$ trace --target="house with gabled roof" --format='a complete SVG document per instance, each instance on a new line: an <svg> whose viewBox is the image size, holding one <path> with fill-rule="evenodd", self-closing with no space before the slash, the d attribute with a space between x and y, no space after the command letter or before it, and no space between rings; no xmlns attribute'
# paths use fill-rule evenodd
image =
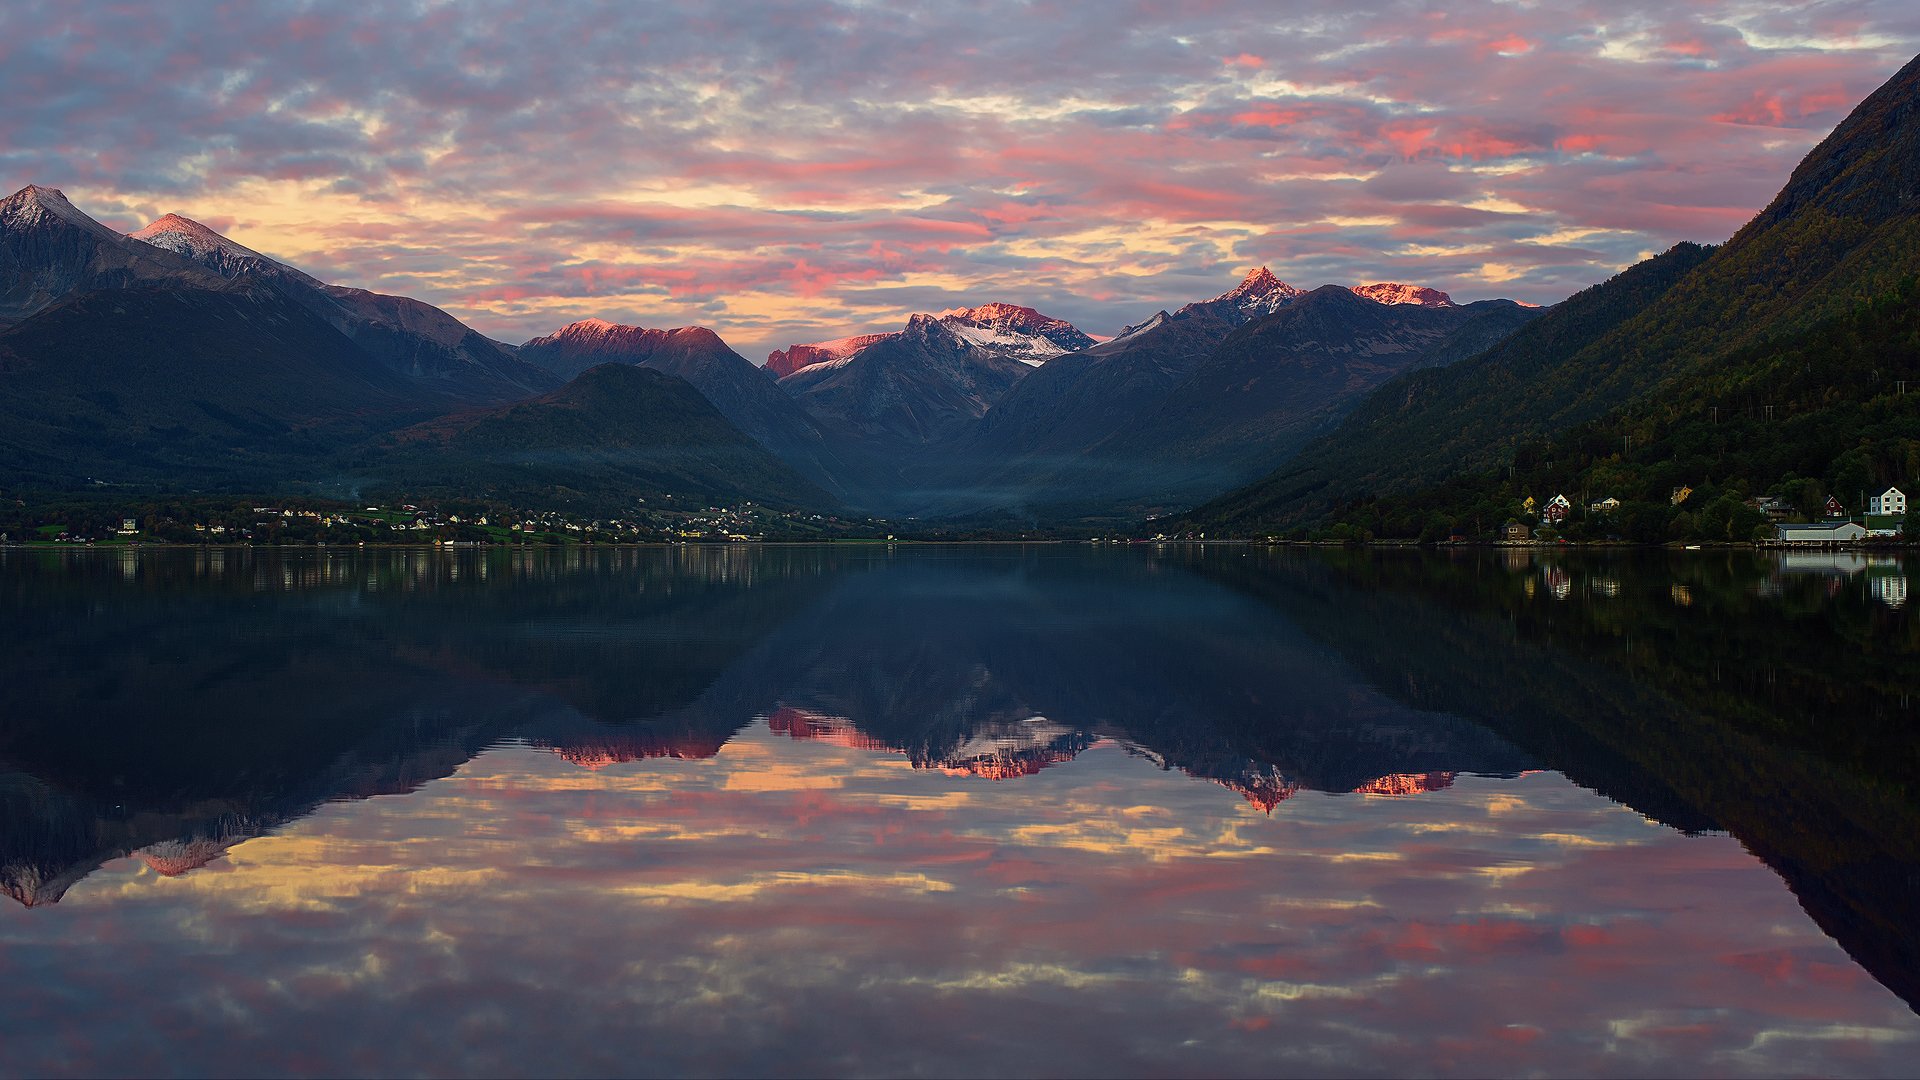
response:
<svg viewBox="0 0 1920 1080"><path fill-rule="evenodd" d="M1866 538L1868 534L1866 527L1851 521L1828 522L1800 524L1781 524L1776 526L1776 539L1782 544L1796 546L1825 546L1856 543Z"/></svg>

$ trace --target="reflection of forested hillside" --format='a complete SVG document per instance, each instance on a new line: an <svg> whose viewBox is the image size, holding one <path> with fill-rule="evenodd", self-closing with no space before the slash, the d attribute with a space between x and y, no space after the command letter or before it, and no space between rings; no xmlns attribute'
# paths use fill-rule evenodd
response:
<svg viewBox="0 0 1920 1080"><path fill-rule="evenodd" d="M1101 737L1114 738L1161 765L1224 784L1267 808L1301 788L1411 790L1443 785L1454 771L1513 772L1528 759L1478 725L1355 690L1352 675L1277 613L1185 572L1133 557L1007 551L889 553L821 548L688 548L584 552L256 552L0 553L0 647L9 675L0 685L0 877L18 900L49 902L103 860L134 851L168 872L183 872L328 800L411 790L504 738L524 739L588 767L659 756L710 757L755 717L778 717L777 731L903 752L919 764L1008 780L1069 759Z"/></svg>
<svg viewBox="0 0 1920 1080"><path fill-rule="evenodd" d="M1920 674L1920 636L1910 610L1875 602L1864 573L1806 565L1782 574L1771 559L1745 554L1574 559L1470 553L1453 558L1390 552L1355 552L1323 558L1193 558L1195 570L1278 607L1382 689L1415 707L1446 711L1482 723L1575 780L1684 829L1726 829L1779 872L1818 923L1888 987L1920 1006L1920 933L1911 922L1916 873L1920 871L1920 737L1909 689Z"/></svg>
<svg viewBox="0 0 1920 1080"><path fill-rule="evenodd" d="M278 826L329 799L405 791L451 772L489 743L514 736L592 757L614 747L622 757L711 754L753 716L745 706L696 707L719 673L819 584L823 568L799 549L750 558L735 549L589 553L284 553L233 551L133 553L0 553L0 651L8 675L0 685L0 803L0 880L22 901L49 901L102 860L156 843L217 845Z"/></svg>
<svg viewBox="0 0 1920 1080"><path fill-rule="evenodd" d="M1289 785L1343 793L1388 775L1451 771L1509 772L1527 767L1528 759L1480 727L1438 712L1410 710L1355 688L1353 677L1281 615L1176 569L1118 552L1088 557L1055 553L1018 559L902 559L882 574L843 578L822 601L783 626L761 650L782 704L813 714L846 718L864 734L929 765L963 765L969 744L988 731L1010 741L1038 715L1050 729L1115 738L1170 766L1241 789Z"/></svg>

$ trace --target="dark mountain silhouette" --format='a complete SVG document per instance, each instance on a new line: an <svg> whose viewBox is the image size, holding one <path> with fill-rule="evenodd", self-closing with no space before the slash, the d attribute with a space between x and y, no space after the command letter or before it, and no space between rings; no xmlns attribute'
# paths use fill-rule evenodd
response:
<svg viewBox="0 0 1920 1080"><path fill-rule="evenodd" d="M0 334L0 470L15 483L58 488L97 482L176 489L261 489L324 476L334 452L390 427L430 416L407 380L362 352L322 318L278 292L250 282L214 278L212 288L143 284L80 294Z"/></svg>
<svg viewBox="0 0 1920 1080"><path fill-rule="evenodd" d="M922 512L981 511L1012 506L1039 518L1114 516L1184 506L1257 476L1333 423L1368 390L1403 370L1453 361L1528 322L1539 312L1500 300L1472 305L1381 303L1336 285L1302 293L1261 269L1222 297L1183 306L1090 349L1057 358L1018 384L973 428L950 440L920 473L928 495Z"/></svg>
<svg viewBox="0 0 1920 1080"><path fill-rule="evenodd" d="M663 330L617 325L598 320L585 320L519 346L519 358L568 379L598 364L612 362L641 366L678 376L695 386L729 421L822 488L844 496L854 471L843 457L846 448L760 370L729 347L715 332L701 326Z"/></svg>
<svg viewBox="0 0 1920 1080"><path fill-rule="evenodd" d="M550 389L563 381L514 357L507 348L477 333L444 311L414 299L323 283L304 273L236 243L205 226L176 214L169 214L132 234L131 238L191 260L227 278L246 277L272 285L321 316L368 354L417 383L419 392L463 403L501 403Z"/></svg>
<svg viewBox="0 0 1920 1080"><path fill-rule="evenodd" d="M203 289L219 289L225 277L183 257L124 237L76 209L58 189L30 185L0 201L0 328L15 324L70 297L93 290L167 284Z"/></svg>
<svg viewBox="0 0 1920 1080"><path fill-rule="evenodd" d="M783 508L829 506L833 499L735 427L694 386L672 374L610 362L588 370L558 390L529 401L436 419L392 434L357 463L356 471L373 490L501 499L521 505L540 500L609 513L668 496L696 500L701 507L750 501Z"/></svg>
<svg viewBox="0 0 1920 1080"><path fill-rule="evenodd" d="M1737 383L1742 376L1722 367L1734 353L1751 372L1769 368L1768 342L1788 341L1809 327L1894 292L1902 280L1920 272L1920 75L1916 58L1870 96L1801 162L1773 202L1719 249L1682 245L1562 304L1522 334L1478 357L1435 371L1411 374L1381 387L1332 434L1268 477L1197 511L1188 521L1217 528L1254 528L1312 520L1343 500L1409 491L1453 474L1498 467L1529 439L1712 385ZM1850 445L1835 439L1832 457Z"/></svg>
<svg viewBox="0 0 1920 1080"><path fill-rule="evenodd" d="M1901 689L1920 669L1911 645L1864 653L1857 635L1886 619L1828 595L1821 574L1785 582L1772 559L1682 560L1652 552L1642 559L1509 559L1494 551L1445 560L1383 550L1310 560L1196 559L1199 572L1280 609L1373 684L1406 705L1474 720L1579 783L1686 832L1726 830L1781 875L1811 917L1877 979L1920 1012L1920 932L1899 913L1909 908L1920 816L1909 778L1920 762L1920 748ZM1558 586L1570 596L1610 595L1598 605L1536 598L1538 589ZM1675 588L1684 589L1693 607L1673 603ZM1640 647L1628 648L1620 628L1629 626Z"/></svg>

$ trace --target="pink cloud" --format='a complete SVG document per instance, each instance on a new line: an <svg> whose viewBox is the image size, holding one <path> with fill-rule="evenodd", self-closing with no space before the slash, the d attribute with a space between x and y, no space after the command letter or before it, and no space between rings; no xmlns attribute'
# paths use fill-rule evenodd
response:
<svg viewBox="0 0 1920 1080"><path fill-rule="evenodd" d="M1130 10L1124 18L1042 7L1003 20L932 11L892 22L803 4L745 21L635 11L592 25L580 13L502 9L481 28L441 10L419 16L373 9L239 10L209 21L161 7L119 11L111 21L19 4L0 7L6 168L15 180L81 188L104 201L244 220L251 186L331 187L358 200L314 266L347 284L418 293L434 303L527 303L537 288L605 288L611 268L569 273L580 245L617 243L686 314L733 320L769 347L795 339L754 314L805 298L826 322L856 302L852 289L900 279L906 263L871 260L875 245L925 272L1003 297L1043 288L1060 314L1099 334L1223 287L1238 266L1260 260L1307 284L1356 278L1382 266L1474 299L1457 258L1391 256L1392 238L1453 234L1444 246L1501 252L1518 275L1497 289L1548 303L1678 239L1721 240L1766 201L1808 146L1920 46L1920 16L1900 4L1800 10L1719 1L1680 18L1661 6L1559 0L1531 8L1337 12L1318 36L1230 8ZM1108 234L1114 223L1238 224L1244 240L1193 237L1110 280L1123 249L1069 238ZM1355 179L1417 164L1513 167L1474 174L1474 193L1358 198ZM636 185L669 191L708 185L741 189L743 205L684 210L623 200ZM501 337L548 330L533 313L461 311ZM1534 214L1443 217L1442 201L1525 204ZM1514 242L1574 229L1606 229L1575 250ZM719 247L758 277L678 251ZM1328 229L1320 221L1358 216L1395 226ZM474 218L449 229L449 207Z"/></svg>

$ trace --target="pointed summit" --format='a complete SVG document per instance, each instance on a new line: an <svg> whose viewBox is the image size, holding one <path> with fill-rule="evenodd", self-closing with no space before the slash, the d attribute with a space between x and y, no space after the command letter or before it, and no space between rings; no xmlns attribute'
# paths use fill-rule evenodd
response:
<svg viewBox="0 0 1920 1080"><path fill-rule="evenodd" d="M1235 288L1210 300L1187 305L1175 315L1189 315L1200 312L1223 318L1235 326L1270 314L1294 302L1305 292L1282 281L1263 265L1248 273Z"/></svg>
<svg viewBox="0 0 1920 1080"><path fill-rule="evenodd" d="M1280 280L1264 265L1250 272L1233 290L1214 299L1218 301L1231 301L1248 314L1265 314L1278 309L1304 293L1303 291Z"/></svg>
<svg viewBox="0 0 1920 1080"><path fill-rule="evenodd" d="M228 278L249 274L273 280L290 280L314 289L324 288L324 284L294 268L235 242L201 223L176 213L169 213L128 236L132 239L184 256Z"/></svg>

